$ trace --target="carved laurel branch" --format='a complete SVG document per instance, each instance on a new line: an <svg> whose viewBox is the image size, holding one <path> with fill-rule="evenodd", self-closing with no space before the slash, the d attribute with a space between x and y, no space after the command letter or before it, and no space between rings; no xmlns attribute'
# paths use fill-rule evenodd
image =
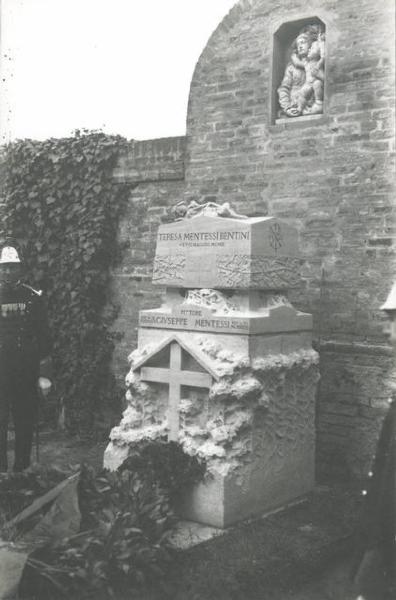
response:
<svg viewBox="0 0 396 600"><path fill-rule="evenodd" d="M298 275L299 259L288 257L273 257L269 258L261 257L251 257L243 255L219 256L217 264L220 286L225 284L232 287L238 287L240 284L252 287L263 287L275 289L279 289L294 286L298 283L299 279Z"/></svg>
<svg viewBox="0 0 396 600"><path fill-rule="evenodd" d="M218 287L245 287L275 289L284 289L296 286L299 281L299 259L292 257L253 257L246 255L228 255L217 257L216 273L215 275L218 281ZM185 255L167 255L157 256L154 263L153 282L160 283L181 282L185 279L187 265Z"/></svg>
<svg viewBox="0 0 396 600"><path fill-rule="evenodd" d="M184 278L186 259L185 255L178 254L180 255L168 255L156 256L153 267L153 281L159 283L164 282L164 283L170 280L177 282L181 282Z"/></svg>

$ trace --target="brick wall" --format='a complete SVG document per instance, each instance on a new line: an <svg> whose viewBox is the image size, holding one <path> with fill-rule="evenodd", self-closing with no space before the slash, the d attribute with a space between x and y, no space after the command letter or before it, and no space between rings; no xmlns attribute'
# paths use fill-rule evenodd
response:
<svg viewBox="0 0 396 600"><path fill-rule="evenodd" d="M123 335L116 347L113 359L114 371L120 381L126 376L128 364L127 357L136 346L138 314L140 309L157 307L161 302L161 289L151 286L151 278L157 230L167 206L170 206L182 199L184 190L184 171L185 137L175 137L130 143L128 154L121 159L114 175L119 184L130 185L131 189L127 210L120 225L119 240L124 246L123 261L113 273L113 284L112 289L113 301L120 306L119 316L114 325L114 330Z"/></svg>
<svg viewBox="0 0 396 600"><path fill-rule="evenodd" d="M183 198L201 201L230 201L238 211L249 215L272 214L298 227L303 258L301 287L291 297L297 307L314 314L315 342L321 353L322 378L318 402L318 458L321 471L328 475L331 471L358 474L366 468L384 412L391 358L383 328L386 319L379 309L395 276L394 140L394 1L314 0L308 4L302 0L242 0L230 11L209 41L198 62L191 85L186 138L135 143L117 171L118 180L137 184L131 195L130 210L119 235L130 240L131 249L116 279L123 306L119 323L128 333L115 358L130 351L138 307L159 305L158 292L153 292L149 280L156 227L165 206ZM283 23L315 16L326 24L326 78L324 115L274 124L271 106L271 83L274 34Z"/></svg>

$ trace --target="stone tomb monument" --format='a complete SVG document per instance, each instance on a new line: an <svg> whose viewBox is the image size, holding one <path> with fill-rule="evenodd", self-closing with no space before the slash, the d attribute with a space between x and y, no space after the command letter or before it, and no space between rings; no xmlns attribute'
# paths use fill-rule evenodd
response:
<svg viewBox="0 0 396 600"><path fill-rule="evenodd" d="M126 378L128 406L119 425L112 430L104 461L106 467L116 469L128 454L128 445L141 439L167 438L181 443L187 453L204 458L207 463L206 479L181 499L180 514L184 518L223 528L245 518L285 505L309 492L314 486L315 417L315 393L318 376L318 356L311 346L312 317L293 308L287 297L287 290L298 283L298 264L297 231L272 217L245 218L235 214L228 206L210 204L187 212L186 218L159 227L152 283L166 286L165 302L160 308L140 311L139 320L138 347L130 356L130 371Z"/></svg>

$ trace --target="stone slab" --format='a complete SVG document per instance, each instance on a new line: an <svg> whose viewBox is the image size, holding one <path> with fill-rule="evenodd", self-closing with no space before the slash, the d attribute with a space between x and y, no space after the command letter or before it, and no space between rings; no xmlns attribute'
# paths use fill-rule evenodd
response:
<svg viewBox="0 0 396 600"><path fill-rule="evenodd" d="M177 550L186 550L224 535L235 529L235 526L230 526L225 528L215 527L193 521L185 520L180 520L175 525L167 539L171 546ZM252 522L263 520L275 514L277 514L307 502L307 498L303 497L274 509L261 514L252 519L246 519L242 525L248 525Z"/></svg>
<svg viewBox="0 0 396 600"><path fill-rule="evenodd" d="M296 286L299 282L299 259L297 230L272 217L237 219L218 217L198 216L190 219L185 219L159 227L153 273L153 283L172 287L233 289L242 288L269 289L279 290Z"/></svg>
<svg viewBox="0 0 396 600"><path fill-rule="evenodd" d="M179 305L171 310L157 309L144 310L139 312L139 327L149 327L189 331L218 332L232 334L246 334L250 335L276 333L283 332L308 331L312 330L312 315L299 312L288 306L277 307L264 312L248 315L236 312L224 315L213 314L211 310L201 307Z"/></svg>
<svg viewBox="0 0 396 600"><path fill-rule="evenodd" d="M218 332L185 331L181 331L176 335L188 343L200 345L203 339L216 345L222 346L232 353L253 359L271 354L286 354L290 352L294 352L300 349L310 349L312 346L312 335L310 331L297 331L293 333L250 335L244 334L234 335L230 335L223 330ZM169 329L150 328L140 327L138 333L138 344L140 348L159 344L168 338L170 334Z"/></svg>

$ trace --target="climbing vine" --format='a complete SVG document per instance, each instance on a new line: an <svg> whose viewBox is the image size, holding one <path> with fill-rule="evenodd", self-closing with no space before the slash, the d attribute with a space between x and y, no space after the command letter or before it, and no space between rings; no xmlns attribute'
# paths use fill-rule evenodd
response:
<svg viewBox="0 0 396 600"><path fill-rule="evenodd" d="M54 343L53 356L56 396L65 408L66 427L74 433L86 433L98 426L114 400L114 381L110 371L110 363L114 341L111 326L117 310L109 298L110 267L119 259L120 249L117 243L118 224L128 196L128 188L115 182L112 175L117 159L127 142L119 136L109 136L99 132L77 132L73 137L40 141L25 140L13 142L6 147L3 161L2 220L0 232L1 242L10 237L16 240L24 260L26 281L43 289L46 296Z"/></svg>

